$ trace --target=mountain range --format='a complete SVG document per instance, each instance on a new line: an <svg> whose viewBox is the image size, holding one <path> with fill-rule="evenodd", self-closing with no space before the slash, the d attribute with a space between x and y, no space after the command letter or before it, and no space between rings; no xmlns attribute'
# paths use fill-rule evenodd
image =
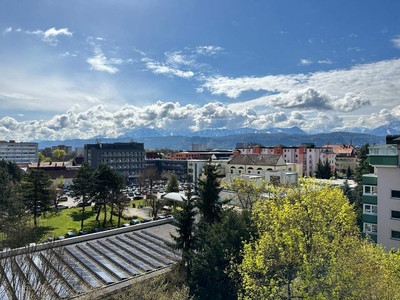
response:
<svg viewBox="0 0 400 300"><path fill-rule="evenodd" d="M359 128L351 132L337 132L309 134L297 127L285 128L271 128L262 130L258 130L249 128L242 128L233 130L225 129L211 129L194 132L185 129L175 130L143 128L138 128L125 133L116 138L106 138L99 136L92 139L75 139L60 141L37 141L39 144L39 149L62 144L74 147L83 147L84 144L90 144L98 142L104 143L127 142L132 141L144 143L145 149L157 149L190 150L193 144L205 144L208 149L232 149L236 147L238 143L244 143L259 144L265 146L273 146L279 144L287 146L296 146L306 143L313 143L317 146L321 146L325 144L352 144L356 146L360 146L367 143L372 144L380 144L385 143L385 136L388 134L400 134L400 130L387 126L381 126L369 132Z"/></svg>

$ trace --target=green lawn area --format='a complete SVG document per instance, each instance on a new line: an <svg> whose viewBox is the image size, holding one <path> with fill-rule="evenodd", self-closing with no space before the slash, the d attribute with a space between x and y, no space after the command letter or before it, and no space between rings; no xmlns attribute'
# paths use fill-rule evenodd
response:
<svg viewBox="0 0 400 300"><path fill-rule="evenodd" d="M56 237L64 235L68 232L72 231L76 233L80 231L82 212L82 208L71 208L67 209L54 211L49 211L39 217L38 222L43 231L42 234L42 240L44 240L48 237ZM97 212L92 209L92 207L86 207L84 218L84 231L90 231L99 226L95 219L96 219ZM134 202L137 208L138 205L144 205L144 200L136 200L130 202L130 207ZM113 224L116 228L118 220L118 217L114 215L113 218ZM99 218L101 228L104 216L102 211ZM127 218L126 220L121 219L121 224L126 223L131 219ZM108 209L107 214L107 222L110 217L110 212ZM110 227L111 225L108 221L106 227Z"/></svg>

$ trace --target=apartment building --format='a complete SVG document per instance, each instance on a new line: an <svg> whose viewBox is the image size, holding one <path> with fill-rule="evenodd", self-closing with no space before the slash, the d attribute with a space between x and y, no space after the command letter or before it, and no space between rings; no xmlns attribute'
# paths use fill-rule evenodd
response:
<svg viewBox="0 0 400 300"><path fill-rule="evenodd" d="M128 143L107 143L85 144L84 147L84 160L90 164L93 168L97 168L101 163L105 163L125 177L133 179L137 177L145 167L145 152L143 143L130 142Z"/></svg>
<svg viewBox="0 0 400 300"><path fill-rule="evenodd" d="M38 162L38 143L21 142L17 142L13 140L8 141L0 141L0 160L4 160L13 162L19 164L27 164L33 162Z"/></svg>
<svg viewBox="0 0 400 300"><path fill-rule="evenodd" d="M349 167L353 174L355 173L357 165L358 165L357 150L353 145L339 144L329 144L322 146L322 149L330 149L330 152L334 155L330 158L328 158L329 161L333 161L332 171L336 170L338 173L346 174Z"/></svg>
<svg viewBox="0 0 400 300"><path fill-rule="evenodd" d="M368 162L374 167L374 174L367 174L363 176L363 235L369 234L375 242L383 245L388 250L392 248L400 249L400 167L399 163L400 145L400 135L391 135L386 137L386 144L380 145L374 145L369 148Z"/></svg>
<svg viewBox="0 0 400 300"><path fill-rule="evenodd" d="M321 147L317 147L312 143L304 143L299 146L294 146L288 147L283 145L269 146L263 146L255 145L251 147L241 148L237 147L236 150L243 154L258 154L273 155L271 154L281 155L286 163L302 164L302 171L300 174L304 176L308 176L312 175L315 171L318 162L321 157Z"/></svg>

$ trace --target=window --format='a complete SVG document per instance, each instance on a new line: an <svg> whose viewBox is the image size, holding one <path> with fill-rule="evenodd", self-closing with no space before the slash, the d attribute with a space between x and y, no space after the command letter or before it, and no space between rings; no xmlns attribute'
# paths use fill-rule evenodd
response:
<svg viewBox="0 0 400 300"><path fill-rule="evenodd" d="M398 211L392 210L391 213L391 218L394 219L400 219L400 211Z"/></svg>
<svg viewBox="0 0 400 300"><path fill-rule="evenodd" d="M400 199L400 190L391 190L391 198L396 198Z"/></svg>
<svg viewBox="0 0 400 300"><path fill-rule="evenodd" d="M398 231L396 231L392 230L391 233L391 238L394 239L400 240L400 232Z"/></svg>
<svg viewBox="0 0 400 300"><path fill-rule="evenodd" d="M364 185L363 188L363 194L368 195L376 195L377 193L377 186L372 186Z"/></svg>
<svg viewBox="0 0 400 300"><path fill-rule="evenodd" d="M366 214L377 214L377 205L365 204L363 206L363 213Z"/></svg>
<svg viewBox="0 0 400 300"><path fill-rule="evenodd" d="M365 223L363 224L364 226L364 230L362 230L366 233L372 233L376 234L377 232L377 225L375 224L369 223Z"/></svg>

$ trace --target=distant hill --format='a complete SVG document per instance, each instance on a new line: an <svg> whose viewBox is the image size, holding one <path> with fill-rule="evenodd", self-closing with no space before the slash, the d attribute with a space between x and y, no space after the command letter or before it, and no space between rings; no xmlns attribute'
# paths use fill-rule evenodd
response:
<svg viewBox="0 0 400 300"><path fill-rule="evenodd" d="M235 148L237 143L254 143L266 146L273 146L278 144L282 144L286 146L297 146L303 143L315 143L318 147L328 143L333 144L347 144L351 143L356 146L360 146L367 143L372 144L376 143L379 144L385 143L385 137L375 135L358 133L342 132L337 132L317 134L301 134L271 133L251 133L228 135L221 135L216 137L204 136L175 136L171 135L167 136L156 135L153 131L150 137L140 137L128 136L116 138L99 138L101 143L127 142L132 141L144 143L145 149L156 149L167 148L175 150L190 150L192 144L204 144L210 149L220 148L227 149L231 149ZM84 144L92 143L96 143L96 139L87 139L85 140L77 139L61 141L39 141L39 149L61 144L69 145L73 147L83 147Z"/></svg>

